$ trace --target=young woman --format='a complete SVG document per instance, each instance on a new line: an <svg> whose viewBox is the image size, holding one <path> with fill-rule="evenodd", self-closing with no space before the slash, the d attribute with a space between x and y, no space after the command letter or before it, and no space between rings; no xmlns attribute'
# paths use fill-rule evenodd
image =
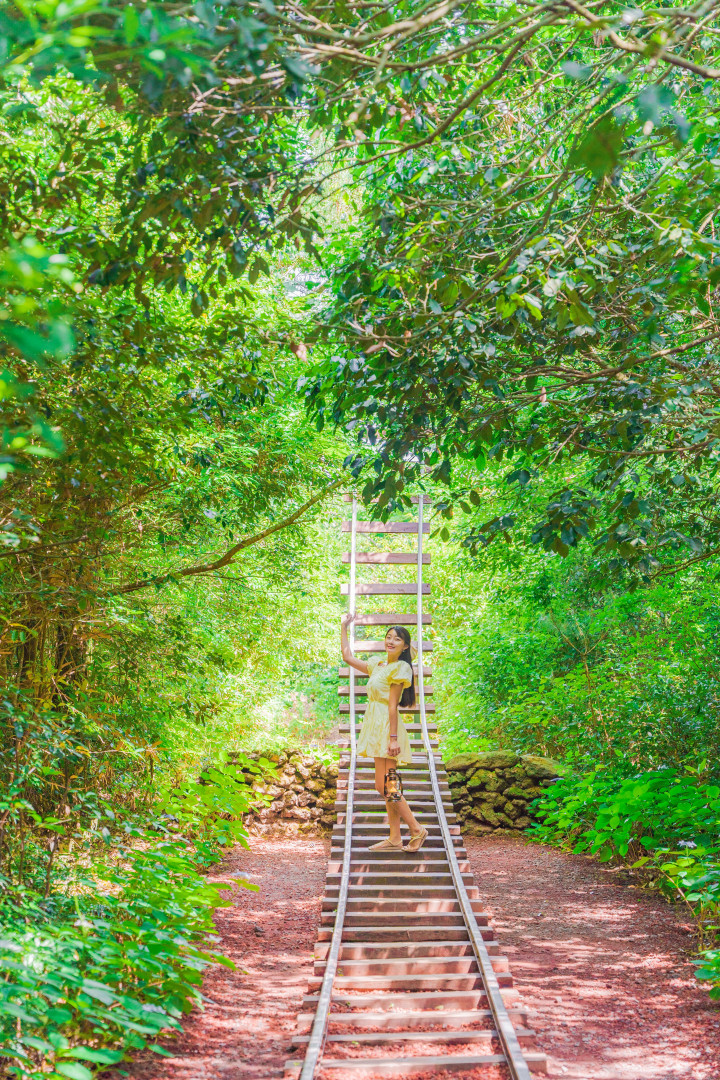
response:
<svg viewBox="0 0 720 1080"><path fill-rule="evenodd" d="M350 649L347 630L354 617L347 613L341 621L341 647L343 659L358 672L369 677L367 685L367 706L357 746L358 756L375 758L375 788L383 797L386 772L402 764L412 764L412 758L408 734L398 714L398 705L408 706L415 703L414 677L411 664L410 635L404 627L396 626L389 629L385 637L386 659L374 658L366 662L357 659ZM399 801L386 801L390 830L389 837L370 847L375 850L393 849L414 852L421 847L428 835L428 831L418 823L404 797ZM401 820L408 825L412 837L404 848L400 832Z"/></svg>

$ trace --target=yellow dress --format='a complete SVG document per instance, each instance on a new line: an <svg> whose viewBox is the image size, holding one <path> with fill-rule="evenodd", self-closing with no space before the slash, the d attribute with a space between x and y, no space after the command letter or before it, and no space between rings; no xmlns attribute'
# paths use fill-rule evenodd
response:
<svg viewBox="0 0 720 1080"><path fill-rule="evenodd" d="M390 685L399 683L404 687L410 687L413 675L412 669L406 661L399 660L389 663L379 657L368 660L370 671L367 687L367 706L357 746L358 756L387 758L390 733L389 706ZM399 713L397 739L400 746L400 753L397 759L399 765L412 764L412 754L409 738Z"/></svg>

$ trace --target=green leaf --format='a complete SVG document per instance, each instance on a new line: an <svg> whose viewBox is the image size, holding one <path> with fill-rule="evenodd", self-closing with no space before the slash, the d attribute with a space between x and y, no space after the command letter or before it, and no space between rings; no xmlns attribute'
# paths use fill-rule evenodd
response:
<svg viewBox="0 0 720 1080"><path fill-rule="evenodd" d="M55 1067L55 1072L72 1080L93 1080L93 1073L87 1068L79 1063L62 1061L64 1062L56 1062Z"/></svg>
<svg viewBox="0 0 720 1080"><path fill-rule="evenodd" d="M10 1002L0 1000L0 1013L5 1013L15 1017L24 1022L32 1024L36 1024L40 1022L40 1018L37 1016L28 1012L21 1007Z"/></svg>
<svg viewBox="0 0 720 1080"><path fill-rule="evenodd" d="M67 1009L58 1006L54 1006L48 1010L47 1015L48 1019L53 1023L59 1025L63 1025L69 1022L72 1018L72 1013Z"/></svg>
<svg viewBox="0 0 720 1080"><path fill-rule="evenodd" d="M85 1047L76 1047L67 1051L65 1056L86 1060L94 1063L107 1064L113 1064L122 1060L125 1055L123 1051L115 1051L107 1049L97 1049Z"/></svg>
<svg viewBox="0 0 720 1080"><path fill-rule="evenodd" d="M594 125L571 154L568 162L571 168L587 168L594 177L599 178L608 175L614 170L620 159L620 153L624 140L624 130L612 117L605 117Z"/></svg>
<svg viewBox="0 0 720 1080"><path fill-rule="evenodd" d="M136 39L138 35L140 26L140 22L138 14L135 8L129 5L125 7L123 15L125 40L127 44L132 44Z"/></svg>

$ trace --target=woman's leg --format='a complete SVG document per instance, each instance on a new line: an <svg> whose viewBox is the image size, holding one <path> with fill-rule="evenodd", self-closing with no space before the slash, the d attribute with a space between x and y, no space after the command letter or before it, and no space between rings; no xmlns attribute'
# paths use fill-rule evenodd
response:
<svg viewBox="0 0 720 1080"><path fill-rule="evenodd" d="M413 837L418 835L424 830L414 816L404 796L400 801L386 801L386 805L390 827L390 839L394 844L400 840L400 820L407 824ZM392 768L396 768L396 759L389 758L385 759L375 758L375 783L376 789L380 795L384 796L384 782L387 771Z"/></svg>
<svg viewBox="0 0 720 1080"><path fill-rule="evenodd" d="M390 830L390 841L395 844L401 842L400 825L401 816L398 802L385 800ZM376 790L383 798L385 776L389 768L395 768L395 759L375 758L375 784Z"/></svg>
<svg viewBox="0 0 720 1080"><path fill-rule="evenodd" d="M419 835L423 830L423 826L420 825L414 816L404 796L400 801L394 804L398 808L399 816L408 826L412 836Z"/></svg>

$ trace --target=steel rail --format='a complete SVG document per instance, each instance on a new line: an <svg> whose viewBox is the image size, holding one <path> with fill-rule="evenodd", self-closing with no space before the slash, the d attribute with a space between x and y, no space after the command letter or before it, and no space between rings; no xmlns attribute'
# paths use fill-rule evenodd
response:
<svg viewBox="0 0 720 1080"><path fill-rule="evenodd" d="M423 495L418 497L417 602L418 696L423 743L427 756L431 782L438 818L456 893L480 970L495 1025L512 1080L533 1080L500 991L500 987L468 896L459 866L452 837L446 818L427 726L424 694L422 600L422 553Z"/></svg>
<svg viewBox="0 0 720 1080"><path fill-rule="evenodd" d="M331 943L324 975L318 998L318 1003L299 1080L313 1080L325 1046L334 982L336 976L341 946L348 895L352 847L352 835L356 756L355 669L349 664L350 744L350 759L348 777L343 859L336 914ZM350 577L348 596L348 611L354 616L356 605L356 560L357 500L353 495L352 506ZM352 651L355 639L354 626L351 622L348 631L349 643Z"/></svg>

